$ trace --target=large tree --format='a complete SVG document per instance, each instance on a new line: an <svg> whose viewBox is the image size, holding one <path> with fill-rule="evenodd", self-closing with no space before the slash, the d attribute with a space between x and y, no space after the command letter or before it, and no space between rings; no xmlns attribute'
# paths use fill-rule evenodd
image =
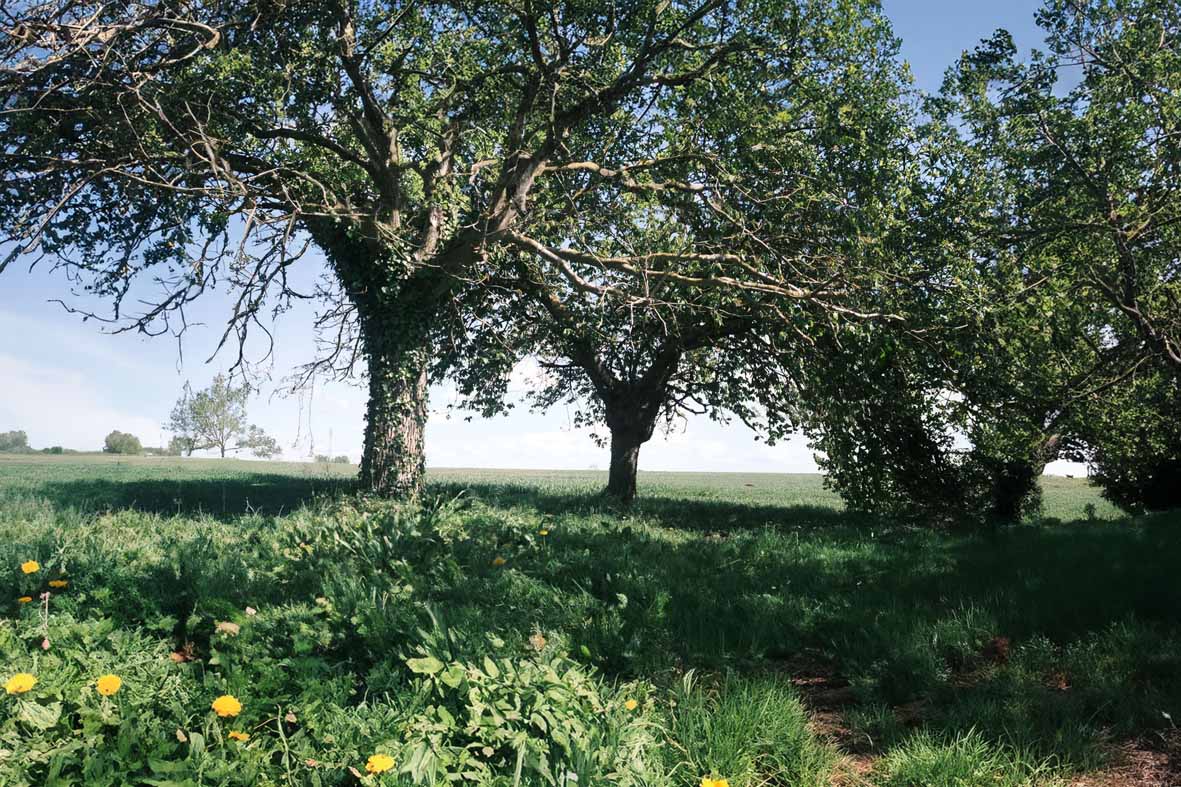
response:
<svg viewBox="0 0 1181 787"><path fill-rule="evenodd" d="M1181 372L1181 6L1171 0L1049 0L1036 17L1046 36L1046 50L1021 61L1010 37L1002 30L967 57L949 75L938 107L971 147L966 159L977 176L1003 184L986 204L972 200L983 242L1021 257L1030 286L1046 286L1105 313L1115 332L1137 336L1141 353Z"/></svg>
<svg viewBox="0 0 1181 787"><path fill-rule="evenodd" d="M878 312L876 292L906 261L880 247L902 214L894 206L912 176L907 82L888 23L872 4L843 4L789 20L780 38L743 72L705 81L649 108L647 125L613 123L591 136L574 135L566 145L584 160L567 166L564 198L544 216L561 247L516 237L491 286L466 289L457 322L465 328L444 359L464 397L459 403L489 413L502 409L510 370L524 356L539 358L543 371L526 397L538 409L564 401L574 406L575 421L610 439L611 459L607 493L627 502L635 495L639 451L658 425L688 413L738 418L772 440L794 427L799 346L809 342L818 325L849 320L894 324L895 316ZM776 271L777 277L752 277L740 287L699 286L712 272L758 259L758 271ZM661 263L660 274L637 280L614 269L628 255ZM809 283L806 296L786 299L772 289L785 280ZM649 150L648 165L630 170L618 157L633 149ZM660 261L670 241L684 248L710 250ZM612 189L590 189L605 165L615 180ZM556 276L542 261L568 267L576 277ZM581 219L592 208L597 219L589 227Z"/></svg>
<svg viewBox="0 0 1181 787"><path fill-rule="evenodd" d="M341 0L105 3L27 0L3 11L0 87L3 96L0 225L13 249L0 268L21 253L48 256L91 292L113 300L112 321L153 334L184 325L184 309L205 290L228 284L238 295L225 340L257 334L267 305L302 295L288 286L288 271L310 243L326 255L358 328L370 392L361 481L382 492L414 494L422 484L427 375L457 287L494 278L498 249L508 245L532 255L548 276L583 285L561 249L569 237L546 217L567 209L571 223L590 228L601 200L568 201L571 182L607 196L640 181L654 202L684 202L684 190L656 186L664 168L694 157L692 147L634 144L632 134L666 122L674 134L684 107L723 130L738 105L796 77L794 71L769 72L762 63L798 63L827 42L812 20L859 16L870 0L778 0L762 2L635 0L606 6L596 2L360 2ZM824 284L796 276L789 263L761 253L759 239L741 220L744 206L761 202L767 185L756 179L748 188L706 180L689 194L732 233L668 239L658 253L601 256L593 263L634 282L676 278L693 287L747 287L788 300L814 297ZM145 310L132 312L128 295L136 279L154 280L161 294ZM739 84L715 102L692 104L704 84ZM704 265L686 276L678 271L685 260Z"/></svg>
<svg viewBox="0 0 1181 787"><path fill-rule="evenodd" d="M889 335L873 330L847 335L813 366L820 371L808 384L810 428L833 484L856 506L941 518L971 516L1008 519L1019 517L1036 495L1036 480L1047 462L1061 455L1095 458L1121 502L1167 485L1161 478L1179 466L1168 403L1176 400L1164 378L1177 371L1181 234L1181 107L1175 87L1181 70L1181 13L1175 3L1149 0L1071 2L1051 0L1036 16L1046 35L1046 50L1020 60L1008 34L1000 31L950 69L941 94L932 98L916 153L923 166L913 218L903 229L900 244L929 273L922 286L902 292L910 333Z"/></svg>

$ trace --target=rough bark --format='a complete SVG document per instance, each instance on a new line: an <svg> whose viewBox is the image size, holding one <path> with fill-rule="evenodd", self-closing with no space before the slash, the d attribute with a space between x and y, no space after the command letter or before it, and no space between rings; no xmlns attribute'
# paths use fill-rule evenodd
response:
<svg viewBox="0 0 1181 787"><path fill-rule="evenodd" d="M369 352L369 396L363 458L359 469L362 487L386 496L414 499L422 493L425 470L425 427L427 419L429 349L424 342L416 346L383 346Z"/></svg>
<svg viewBox="0 0 1181 787"><path fill-rule="evenodd" d="M611 459L608 484L604 494L626 504L630 504L636 496L638 463L641 446L652 437L657 419L665 400L667 377L662 375L655 385L617 389L608 400L606 410L606 421L611 434Z"/></svg>

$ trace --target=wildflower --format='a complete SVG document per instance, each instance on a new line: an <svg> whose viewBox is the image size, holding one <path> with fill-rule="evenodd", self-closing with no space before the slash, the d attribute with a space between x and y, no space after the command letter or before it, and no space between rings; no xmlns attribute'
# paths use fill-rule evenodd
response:
<svg viewBox="0 0 1181 787"><path fill-rule="evenodd" d="M66 588L68 585L68 581L63 579L59 579L55 580L48 581L48 585L53 588L60 589Z"/></svg>
<svg viewBox="0 0 1181 787"><path fill-rule="evenodd" d="M634 711L638 706L638 701L634 699L629 699L625 701L624 706L627 711Z"/></svg>
<svg viewBox="0 0 1181 787"><path fill-rule="evenodd" d="M241 742L245 742L249 740L250 734L239 731L233 730L226 734L228 738Z"/></svg>
<svg viewBox="0 0 1181 787"><path fill-rule="evenodd" d="M46 651L50 649L51 643L48 638L44 638L41 643L41 648Z"/></svg>
<svg viewBox="0 0 1181 787"><path fill-rule="evenodd" d="M533 649L539 652L543 650L547 643L547 639L540 633L538 632L531 635L528 640Z"/></svg>
<svg viewBox="0 0 1181 787"><path fill-rule="evenodd" d="M232 695L222 695L212 702L211 707L220 717L235 717L241 712L242 708L240 701Z"/></svg>
<svg viewBox="0 0 1181 787"><path fill-rule="evenodd" d="M98 678L96 685L97 691L103 696L111 696L117 693L121 689L122 681L119 676L112 674L107 674Z"/></svg>
<svg viewBox="0 0 1181 787"><path fill-rule="evenodd" d="M379 753L369 757L366 766L366 770L370 773L375 774L382 773L391 769L395 765L395 761L392 757Z"/></svg>
<svg viewBox="0 0 1181 787"><path fill-rule="evenodd" d="M237 636L240 632L240 627L237 623L223 621L223 622L216 622L216 632L230 636Z"/></svg>
<svg viewBox="0 0 1181 787"><path fill-rule="evenodd" d="M18 603L24 604L32 602L32 597L28 596L22 596L17 599Z"/></svg>
<svg viewBox="0 0 1181 787"><path fill-rule="evenodd" d="M10 678L5 684L5 690L9 695L25 693L32 689L38 679L30 673L17 673Z"/></svg>
<svg viewBox="0 0 1181 787"><path fill-rule="evenodd" d="M729 787L728 779L711 779L707 777L703 777L701 781L701 787Z"/></svg>
<svg viewBox="0 0 1181 787"><path fill-rule="evenodd" d="M539 535L543 537L548 536L550 532L548 529L540 529L538 532Z"/></svg>
<svg viewBox="0 0 1181 787"><path fill-rule="evenodd" d="M254 616L257 614L257 610L253 607L247 606L245 609L245 614L248 616Z"/></svg>
<svg viewBox="0 0 1181 787"><path fill-rule="evenodd" d="M40 566L38 562L33 560L29 560L21 564L20 567L23 573L28 574L36 573L40 570Z"/></svg>
<svg viewBox="0 0 1181 787"><path fill-rule="evenodd" d="M492 562L492 565L496 567L500 567L504 566L507 562L507 560L501 556L497 556Z"/></svg>

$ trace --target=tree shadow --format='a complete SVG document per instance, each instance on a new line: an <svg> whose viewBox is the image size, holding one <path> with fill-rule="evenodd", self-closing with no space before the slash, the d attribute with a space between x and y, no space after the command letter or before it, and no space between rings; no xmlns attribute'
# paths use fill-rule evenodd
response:
<svg viewBox="0 0 1181 787"><path fill-rule="evenodd" d="M1080 763L1105 741L1106 730L1133 735L1161 724L1160 710L1181 706L1181 513L1118 521L1017 527L986 534L950 534L900 527L819 505L686 499L658 492L622 510L591 490L569 491L534 483L435 483L428 495L476 500L467 537L420 566L422 589L458 628L526 639L536 630L613 678L661 679L689 668L747 673L773 671L801 678L801 662L819 663L852 686L856 708L920 708L911 723L953 734L976 727L999 739L1036 744L1039 751ZM123 562L113 554L129 547L117 523L71 554L78 586L103 586L118 603L108 614L140 625L163 613L182 621L198 608L206 617L266 601L272 607L333 592L321 584L331 574L348 575L349 565L292 558L283 551L285 519L259 523L245 514L279 515L317 499L356 492L355 480L243 472L226 478L82 479L42 481L34 492L63 508L212 516L226 524L175 533L171 522L159 522L150 548ZM392 637L355 634L368 653L383 653ZM280 565L300 578L282 583L257 567ZM368 584L336 576L335 593L356 584L368 599ZM434 571L452 571L447 579L432 586ZM544 539L536 534L537 523L552 522ZM1073 743L1054 737L1069 729Z"/></svg>
<svg viewBox="0 0 1181 787"><path fill-rule="evenodd" d="M566 489L526 483L481 482L477 483L437 482L429 485L429 494L441 498L468 497L498 508L529 508L548 516L570 515L596 517L618 521L644 520L663 527L695 532L725 533L729 531L768 528L783 530L801 530L882 527L882 519L820 504L740 502L714 499L695 499L657 493L642 494L630 505L624 506L595 490L570 491Z"/></svg>
<svg viewBox="0 0 1181 787"><path fill-rule="evenodd" d="M302 476L277 473L239 473L225 478L169 478L116 480L96 478L44 482L35 488L35 493L48 499L58 508L72 508L84 511L110 511L126 509L162 515L204 515L228 521L247 514L280 515L317 499L356 492L357 484L354 479Z"/></svg>

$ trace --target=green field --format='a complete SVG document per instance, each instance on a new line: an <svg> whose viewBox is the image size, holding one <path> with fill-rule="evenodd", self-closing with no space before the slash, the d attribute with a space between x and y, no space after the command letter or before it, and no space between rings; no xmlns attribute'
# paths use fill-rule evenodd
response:
<svg viewBox="0 0 1181 787"><path fill-rule="evenodd" d="M724 777L732 787L845 784L959 786L1181 784L1181 744L1172 720L1181 718L1181 525L1176 515L1130 519L1107 504L1082 480L1046 479L1043 520L976 536L907 528L846 513L816 476L644 473L636 506L620 512L596 496L604 475L587 472L444 470L432 472L429 502L421 509L356 497L349 466L139 458L0 456L0 561L7 586L0 604L0 679L25 671L38 679L28 692L0 695L0 785L338 785L354 784L691 785ZM241 714L219 718L210 703L224 693L241 701ZM117 695L99 696L94 682L108 672L124 681ZM395 760L388 772L369 774L365 764L377 753ZM41 599L51 578L69 582Z"/></svg>

